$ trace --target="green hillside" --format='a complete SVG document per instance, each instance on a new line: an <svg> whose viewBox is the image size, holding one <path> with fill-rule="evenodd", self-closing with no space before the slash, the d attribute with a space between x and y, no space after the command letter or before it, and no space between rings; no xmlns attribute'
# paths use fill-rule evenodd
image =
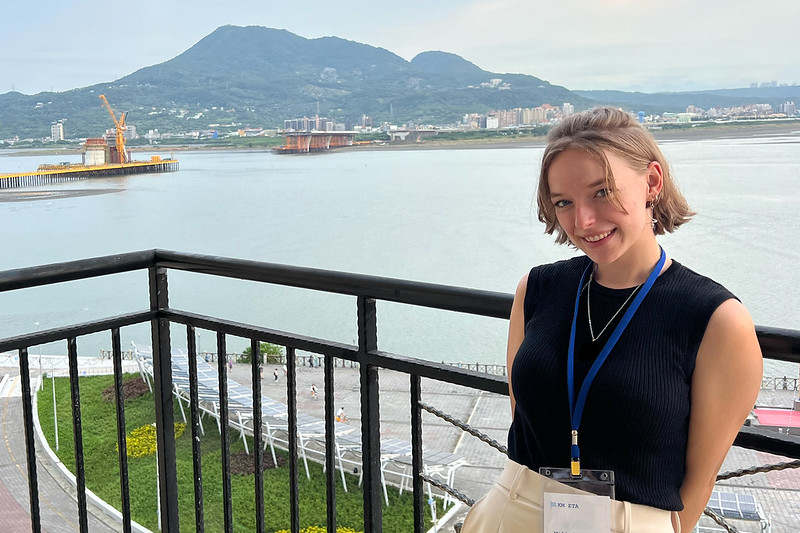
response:
<svg viewBox="0 0 800 533"><path fill-rule="evenodd" d="M154 128L166 133L206 129L216 125L246 127L282 127L284 119L314 115L319 104L320 114L337 121L356 120L363 114L371 116L375 124L383 121L427 123L446 123L460 120L465 113L481 113L495 109L536 106L546 102L557 105L569 101L578 106L590 101L532 76L489 73L459 57L445 52L425 52L410 62L386 50L334 37L306 39L286 31L259 27L222 26L183 53L167 62L143 68L116 81L59 93L42 93L31 96L14 93L0 94L0 138L48 136L52 121L65 119L68 137L97 136L112 125L97 96L105 94L116 111L129 111L128 124L135 124L140 134ZM495 77L511 85L502 90L484 85Z"/></svg>

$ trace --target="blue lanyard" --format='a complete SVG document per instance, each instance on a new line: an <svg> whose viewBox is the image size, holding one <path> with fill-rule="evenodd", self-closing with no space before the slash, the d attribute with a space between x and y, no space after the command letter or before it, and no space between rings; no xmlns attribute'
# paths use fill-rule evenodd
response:
<svg viewBox="0 0 800 533"><path fill-rule="evenodd" d="M610 353L660 273L666 260L664 249L660 248L660 257L641 289L635 297L594 362L582 383L576 403L574 395L574 358L576 329L580 298L586 275L593 265L592 261L583 272L577 291L569 341L567 379L572 435L571 460L571 475L580 477L580 454L577 437L588 391L594 379Z"/></svg>

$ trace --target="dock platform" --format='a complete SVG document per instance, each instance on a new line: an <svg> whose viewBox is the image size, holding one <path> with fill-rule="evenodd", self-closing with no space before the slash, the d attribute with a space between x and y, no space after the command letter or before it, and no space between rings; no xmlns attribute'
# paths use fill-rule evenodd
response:
<svg viewBox="0 0 800 533"><path fill-rule="evenodd" d="M173 172L179 170L178 160L170 159L166 160L156 159L148 161L136 161L118 164L109 164L98 166L70 165L44 165L34 172L11 174L0 174L0 189L5 189L36 186L101 177L145 173Z"/></svg>

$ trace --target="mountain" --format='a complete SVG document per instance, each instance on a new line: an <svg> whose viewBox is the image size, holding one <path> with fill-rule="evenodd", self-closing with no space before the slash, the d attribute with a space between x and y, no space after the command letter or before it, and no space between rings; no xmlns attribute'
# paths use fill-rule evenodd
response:
<svg viewBox="0 0 800 533"><path fill-rule="evenodd" d="M569 102L578 110L601 104L618 105L630 110L652 113L684 111L689 104L704 107L741 105L747 103L771 103L774 108L788 99L800 102L800 87L737 89L684 93L630 93L618 91L572 91L530 75L488 72L457 55L441 51L426 51L408 61L387 50L335 37L307 39L286 31L254 26L221 26L183 53L161 64L145 67L115 81L58 93L48 92L30 96L12 92L0 95L0 139L50 136L50 123L64 119L67 138L97 136L114 125L97 96L104 93L117 113L128 111L127 121L142 134L153 128L165 132L183 132L210 129L230 130L247 127L282 128L283 120L318 114L338 122L357 121L366 113L375 125L387 121L395 123L444 124L460 121L464 114Z"/></svg>
<svg viewBox="0 0 800 533"><path fill-rule="evenodd" d="M224 125L282 127L284 119L313 115L317 112L336 121L357 120L365 113L375 122L448 123L458 121L466 113L484 113L491 110L570 102L580 108L592 101L530 75L488 73L457 55L441 52L422 52L410 62L384 49L335 37L307 39L286 31L254 26L247 27L221 26L182 54L166 62L141 69L115 81L59 93L42 93L31 96L14 93L0 94L0 139L15 135L41 137L49 135L50 122L66 118L67 137L97 136L112 125L97 96L105 94L117 112L128 111L128 124L134 124L140 133L153 129L164 131L189 131Z"/></svg>
<svg viewBox="0 0 800 533"><path fill-rule="evenodd" d="M772 105L773 109L777 110L779 105L789 101L800 102L800 85L787 86L707 90L703 91L648 93L605 90L580 90L572 91L576 94L594 101L595 105L602 103L617 105L636 111L640 110L650 113L661 113L665 111L678 112L684 111L690 104L705 109L713 107L732 107L747 104L767 103Z"/></svg>

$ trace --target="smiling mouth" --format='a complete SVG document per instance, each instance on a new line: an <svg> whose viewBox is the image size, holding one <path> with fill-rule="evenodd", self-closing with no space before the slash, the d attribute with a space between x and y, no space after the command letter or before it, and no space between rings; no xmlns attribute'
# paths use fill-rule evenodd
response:
<svg viewBox="0 0 800 533"><path fill-rule="evenodd" d="M590 243L595 243L600 241L611 235L616 230L611 230L609 231L601 234L590 236L583 237L584 240Z"/></svg>

